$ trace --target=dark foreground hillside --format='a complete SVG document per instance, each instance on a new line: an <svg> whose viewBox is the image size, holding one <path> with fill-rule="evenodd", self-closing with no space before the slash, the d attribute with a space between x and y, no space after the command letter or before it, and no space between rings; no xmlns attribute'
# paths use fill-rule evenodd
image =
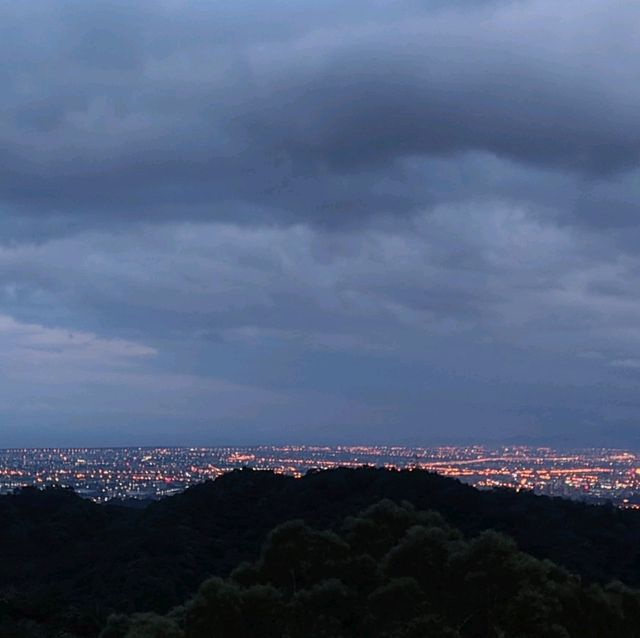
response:
<svg viewBox="0 0 640 638"><path fill-rule="evenodd" d="M640 593L617 584L606 587L587 585L549 561L541 561L517 550L512 540L491 530L469 540L434 513L417 512L410 506L383 501L360 514L346 519L335 532L313 530L301 521L286 522L271 533L257 562L240 565L227 579L209 578L191 600L164 616L145 614L111 616L100 638L362 638L635 638L640 624Z"/></svg>
<svg viewBox="0 0 640 638"><path fill-rule="evenodd" d="M227 576L240 562L257 560L261 546L271 529L286 521L300 519L313 528L339 530L345 519L384 499L411 502L417 510L436 510L468 539L489 528L513 537L519 549L541 559L547 558L581 577L583 583L619 580L630 586L640 586L640 513L504 491L481 492L450 479L420 471L398 471L364 468L356 470L341 469L310 474L300 479L247 470L234 472L139 510L113 505L96 505L66 490L23 490L15 495L0 497L0 638L19 636L97 636L110 613L167 612L190 598L208 576Z"/></svg>

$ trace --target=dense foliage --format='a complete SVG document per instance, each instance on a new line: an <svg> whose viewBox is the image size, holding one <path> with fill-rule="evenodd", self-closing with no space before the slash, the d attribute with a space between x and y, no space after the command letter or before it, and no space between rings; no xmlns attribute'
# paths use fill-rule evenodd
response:
<svg viewBox="0 0 640 638"><path fill-rule="evenodd" d="M617 579L631 586L640 586L640 513L506 491L481 492L456 481L422 471L398 471L364 468L310 473L301 479L247 470L233 472L141 509L91 503L64 489L25 489L16 494L0 497L0 637L53 636L96 637L110 613L154 612L163 614L185 602L209 576L226 576L242 561L255 561L271 529L288 520L300 519L313 528L339 531L344 519L384 499L412 502L418 510L437 510L468 539L493 528L513 538L519 549L541 559L547 558L581 576L583 582L607 583Z"/></svg>
<svg viewBox="0 0 640 638"><path fill-rule="evenodd" d="M517 550L512 540L494 532L485 532L468 541L436 514L416 512L412 507L386 501L370 508L360 516L347 519L337 533L314 530L298 520L284 524L272 531L257 563L240 565L226 581L217 577L206 581L192 600L164 617L146 614L129 617L113 616L100 638L360 638L470 638L474 637L517 638L622 638L636 636L640 622L640 594L617 584L606 589L596 585L584 586L579 579L550 562L538 560Z"/></svg>

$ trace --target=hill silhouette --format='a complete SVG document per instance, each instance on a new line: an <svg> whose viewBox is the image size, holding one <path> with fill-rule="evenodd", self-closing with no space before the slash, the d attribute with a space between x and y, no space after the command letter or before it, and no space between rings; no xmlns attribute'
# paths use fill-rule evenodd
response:
<svg viewBox="0 0 640 638"><path fill-rule="evenodd" d="M211 576L227 577L242 561L256 561L271 529L296 518L314 529L338 530L346 519L385 499L398 503L409 501L416 510L436 510L468 540L487 530L494 530L514 539L518 549L538 559L548 559L581 577L583 583L607 583L616 579L630 586L640 586L640 513L505 490L480 491L454 480L423 471L360 468L312 472L300 479L249 469L231 472L139 510L114 504L98 505L63 489L23 489L16 494L0 497L0 636L97 636L109 614L164 613L186 601Z"/></svg>
<svg viewBox="0 0 640 638"><path fill-rule="evenodd" d="M603 587L585 582L549 561L540 561L518 550L511 539L490 530L468 540L435 512L418 512L409 504L398 505L387 499L342 522L335 531L315 530L299 520L282 524L271 532L257 561L240 565L226 580L216 577L206 580L192 599L163 616L155 614L113 615L109 620L100 638L349 638L628 638L635 638L640 620L640 593L618 583Z"/></svg>

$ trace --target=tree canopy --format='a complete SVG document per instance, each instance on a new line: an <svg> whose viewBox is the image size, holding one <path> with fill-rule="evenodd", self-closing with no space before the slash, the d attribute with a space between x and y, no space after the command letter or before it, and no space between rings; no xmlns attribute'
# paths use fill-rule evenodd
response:
<svg viewBox="0 0 640 638"><path fill-rule="evenodd" d="M270 533L257 561L241 565L225 579L217 577L206 580L193 598L166 616L142 615L112 617L100 638L357 638L476 638L632 638L640 623L640 593L617 584L606 587L587 583L547 560L538 560L518 550L512 539L490 530L468 540L436 514L416 511L411 505L382 501L354 517L347 517L336 531L318 531L298 520L280 525Z"/></svg>
<svg viewBox="0 0 640 638"><path fill-rule="evenodd" d="M379 526L374 518L358 518L350 532L357 542L343 530L344 521L384 499L397 503L412 502L417 511L438 511L466 540L477 538L483 531L493 530L513 539L519 549L538 559L548 559L580 577L582 583L604 585L615 580L631 587L640 586L640 512L505 491L479 491L455 480L427 472L363 468L313 472L299 479L253 470L236 471L140 509L114 504L98 505L64 489L26 489L0 498L0 637L96 638L109 615L157 614L161 617L185 603L206 579L214 576L226 579L241 562L255 563L271 530L290 520L302 520L308 529L338 534L335 552L362 545L360 578L371 573L371 560L379 563L396 533L389 523ZM430 569L435 584L439 576L434 564ZM139 626L152 621L141 616ZM305 582L296 582L297 589L306 588Z"/></svg>

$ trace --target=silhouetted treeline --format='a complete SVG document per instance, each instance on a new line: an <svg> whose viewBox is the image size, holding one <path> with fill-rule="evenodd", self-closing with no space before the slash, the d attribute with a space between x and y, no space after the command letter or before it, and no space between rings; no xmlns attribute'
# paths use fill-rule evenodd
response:
<svg viewBox="0 0 640 638"><path fill-rule="evenodd" d="M270 535L257 562L240 565L227 579L209 578L190 601L164 616L145 614L111 617L100 638L362 638L542 638L636 638L640 624L640 593L618 584L605 588L586 584L551 562L539 560L517 550L513 541L495 532L485 532L468 541L435 513L418 513L409 505L383 501L355 517L348 517L336 532L314 530L299 520L280 525Z"/></svg>
<svg viewBox="0 0 640 638"><path fill-rule="evenodd" d="M410 502L419 510L436 510L468 539L489 528L513 537L519 549L538 558L547 558L579 575L585 583L619 580L630 586L640 586L640 513L507 491L481 492L451 479L424 472L360 468L311 473L301 479L247 470L233 472L140 510L116 505L97 505L63 489L24 489L17 494L0 497L0 638L23 636L96 636L110 613L167 612L187 600L209 576L227 576L240 562L256 560L269 531L285 521L300 519L315 529L340 530L344 519L384 499Z"/></svg>

